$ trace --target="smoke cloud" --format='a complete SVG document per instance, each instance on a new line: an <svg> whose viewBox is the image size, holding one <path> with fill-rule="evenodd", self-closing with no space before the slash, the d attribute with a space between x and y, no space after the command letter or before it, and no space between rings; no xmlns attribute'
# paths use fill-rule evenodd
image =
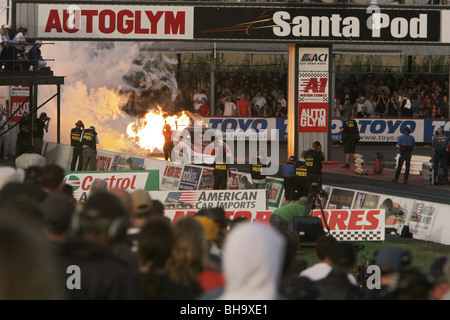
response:
<svg viewBox="0 0 450 320"><path fill-rule="evenodd" d="M146 50L151 44L127 42L57 42L53 44L44 44L41 48L43 59L55 59L47 62L55 76L65 76L64 84L61 88L61 143L70 144L70 130L78 120L82 120L86 127L95 126L98 133L100 142L98 148L104 150L120 152L139 152L140 148L129 139L126 134L127 125L150 110L155 108L161 101L161 92L165 92L172 101L176 98L177 84L173 66L177 64L176 60L163 55L152 53ZM56 124L57 110L56 99L52 99L37 112L45 112L53 119L50 123L49 131L44 137L45 141L57 142L57 131ZM56 93L56 86L39 86L39 104L43 102ZM130 104L130 96L135 98Z"/></svg>

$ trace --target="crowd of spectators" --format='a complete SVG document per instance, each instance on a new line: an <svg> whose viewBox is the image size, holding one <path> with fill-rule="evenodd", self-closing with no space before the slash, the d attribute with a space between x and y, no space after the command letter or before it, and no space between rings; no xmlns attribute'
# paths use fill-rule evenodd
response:
<svg viewBox="0 0 450 320"><path fill-rule="evenodd" d="M232 220L228 219L223 208L202 209L192 215L171 219L165 215L162 203L151 198L147 190L136 190L131 192L121 189L109 189L105 181L95 181L84 203L76 203L72 187L64 183L64 170L56 165L33 165L24 170L7 165L0 168L0 298L6 300L239 300L450 300L450 257L444 255L433 261L428 270L421 271L413 267L414 256L406 249L390 246L372 253L371 263L379 266L381 271L379 283L361 273L354 275L357 268L357 249L353 244L324 235L317 239L316 248L317 264L309 263L297 254L302 242L297 234L289 228L251 222L247 218Z"/></svg>
<svg viewBox="0 0 450 320"><path fill-rule="evenodd" d="M14 70L18 71L39 70L46 67L47 63L43 58L41 52L42 41L36 39L36 42L30 41L26 37L28 30L26 27L18 27L15 25L3 25L0 29L1 40L0 45L0 64L1 70L11 71Z"/></svg>
<svg viewBox="0 0 450 320"><path fill-rule="evenodd" d="M347 113L356 118L367 117L399 117L422 118L448 118L449 114L449 104L448 100L449 90L449 83L448 79L440 80L432 75L417 75L413 76L405 75L396 78L388 69L384 74L375 75L370 73L363 75L358 78L353 74L343 78L336 78L334 116L339 117Z"/></svg>
<svg viewBox="0 0 450 320"><path fill-rule="evenodd" d="M449 83L448 79L443 80L431 74L401 75L395 75L387 69L383 74L376 73L340 75L336 76L335 93L333 104L333 117L340 117L347 113L355 118L366 117L391 117L428 118L449 118ZM245 117L287 117L287 81L286 74L275 72L267 73L254 71L247 73L240 71L236 73L215 73L214 84L214 96L212 96L211 85L209 81L209 74L198 74L191 72L187 75L177 74L178 91L175 101L165 104L166 110L175 113L182 111L189 111L205 116L211 115ZM211 101L214 101L215 113L211 109Z"/></svg>
<svg viewBox="0 0 450 320"><path fill-rule="evenodd" d="M230 73L215 73L214 84L214 97L212 94L211 85L209 79L209 75L191 72L186 76L182 74L177 74L177 82L179 89L175 100L172 107L170 108L173 112L186 111L197 113L203 116L212 115L211 104L213 100L215 109L214 115L225 116L248 117L254 116L263 117L287 117L287 107L286 96L287 92L286 81L286 76L277 72L272 72L267 75L264 71L257 74L257 71L246 73L239 71L233 75ZM207 107L201 108L202 105Z"/></svg>

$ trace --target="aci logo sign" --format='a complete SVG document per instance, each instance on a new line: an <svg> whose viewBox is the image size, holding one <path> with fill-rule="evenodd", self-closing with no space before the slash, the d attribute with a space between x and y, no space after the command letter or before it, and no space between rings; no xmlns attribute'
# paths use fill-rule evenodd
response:
<svg viewBox="0 0 450 320"><path fill-rule="evenodd" d="M322 54L304 53L301 59L302 62L327 62L328 56L328 54Z"/></svg>

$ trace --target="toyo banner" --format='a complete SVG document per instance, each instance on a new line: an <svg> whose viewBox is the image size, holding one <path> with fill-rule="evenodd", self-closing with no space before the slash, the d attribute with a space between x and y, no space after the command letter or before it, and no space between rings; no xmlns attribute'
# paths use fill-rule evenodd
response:
<svg viewBox="0 0 450 320"><path fill-rule="evenodd" d="M396 143L402 132L405 127L409 127L412 135L418 143L431 143L434 133L439 127L443 127L445 131L450 131L450 119L424 119L402 118L377 118L356 118L353 120L357 121L361 138L360 142L387 142ZM341 133L339 129L345 120L342 118L333 118L331 132L333 142L339 142L341 139Z"/></svg>
<svg viewBox="0 0 450 320"><path fill-rule="evenodd" d="M75 199L79 202L85 202L89 195L92 185L95 181L102 180L106 182L108 189L120 188L130 192L140 189L149 190L159 190L159 170L140 170L138 171L115 171L93 172L72 172L70 171L65 173L64 183L71 185L73 189Z"/></svg>
<svg viewBox="0 0 450 320"><path fill-rule="evenodd" d="M225 139L236 140L251 140L266 139L271 141L275 140L282 141L287 141L287 118L265 118L253 117L245 118L223 117L202 117L202 124L212 129L217 129L221 131ZM277 136L272 134L277 131Z"/></svg>

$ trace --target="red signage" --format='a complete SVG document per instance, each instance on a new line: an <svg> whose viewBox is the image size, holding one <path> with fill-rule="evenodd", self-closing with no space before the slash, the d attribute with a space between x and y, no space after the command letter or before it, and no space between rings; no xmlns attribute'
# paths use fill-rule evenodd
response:
<svg viewBox="0 0 450 320"><path fill-rule="evenodd" d="M299 108L298 131L301 132L328 132L328 102L314 103L309 102L305 103L299 103Z"/></svg>

